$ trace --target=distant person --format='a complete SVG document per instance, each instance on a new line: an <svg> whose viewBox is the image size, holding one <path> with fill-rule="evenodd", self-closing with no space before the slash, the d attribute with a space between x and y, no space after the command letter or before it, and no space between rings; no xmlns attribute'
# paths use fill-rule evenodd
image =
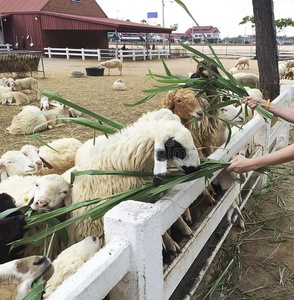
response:
<svg viewBox="0 0 294 300"><path fill-rule="evenodd" d="M276 151L259 157L253 158L247 158L243 156L239 155L231 159L230 164L226 169L228 171L233 171L237 173L245 173L262 167L266 167L280 164L288 162L294 160L294 144L292 144ZM256 97L249 96L244 98L244 102L248 102L248 106L253 109L258 105L260 105L270 112L279 117L289 122L294 123L294 109L271 103L272 102Z"/></svg>

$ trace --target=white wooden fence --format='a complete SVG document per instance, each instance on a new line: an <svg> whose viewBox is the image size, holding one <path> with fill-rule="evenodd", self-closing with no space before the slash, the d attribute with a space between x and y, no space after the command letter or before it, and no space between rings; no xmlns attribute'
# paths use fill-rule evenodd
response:
<svg viewBox="0 0 294 300"><path fill-rule="evenodd" d="M192 264L206 244L226 214L231 205L241 191L246 187L246 193L240 206L242 208L253 191L266 182L266 175L259 175L255 172L249 172L243 184L235 183L215 206L209 210L203 221L194 228L194 236L182 246L182 252L169 266L163 266L162 257L162 243L161 236L179 217L203 190L207 184L203 178L176 186L154 204L143 203L130 200L117 205L104 216L104 223L106 245L100 250L73 275L69 278L50 296L48 300L101 299L110 293L110 300L168 300ZM233 135L226 149L217 149L209 158L227 162L250 142L253 141L254 145L253 156L258 156L268 153L270 147L279 148L288 145L289 123L280 120L272 126L259 116L256 116L239 131ZM184 298L186 300L191 299L207 269L233 225L229 223L224 231L222 237L204 264L199 274L194 274L196 278L190 290ZM288 106L292 105L294 92L294 86L282 86L280 95L272 102ZM220 173L216 172L210 182Z"/></svg>
<svg viewBox="0 0 294 300"><path fill-rule="evenodd" d="M68 59L72 57L81 57L83 61L88 57L93 58L97 58L97 60L101 60L103 58L110 59L116 57L116 49L88 49L80 48L82 49L62 48L53 48L49 47L44 49L45 51L45 55L48 55L49 59L55 56L62 56ZM151 60L155 58L157 59L164 58L168 58L169 54L168 50L161 49L155 50L137 49L123 50L119 49L117 57L122 61L126 58L130 58L135 61L139 59L147 60L146 59Z"/></svg>

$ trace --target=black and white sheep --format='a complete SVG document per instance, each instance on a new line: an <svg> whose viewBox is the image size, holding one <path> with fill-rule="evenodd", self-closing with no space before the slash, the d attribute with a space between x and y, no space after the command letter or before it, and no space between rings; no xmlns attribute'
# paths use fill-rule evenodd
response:
<svg viewBox="0 0 294 300"><path fill-rule="evenodd" d="M153 172L154 176L154 184L157 185L161 182L161 178L167 171L167 164L169 160L179 169L186 173L190 173L197 170L200 166L200 160L190 132L181 124L180 120L158 121L153 120L151 121L140 121L126 127L119 132L112 135L107 139L103 139L103 143L100 143L98 153L92 159L88 159L80 165L76 166L77 170L90 170L88 169L103 170L136 171ZM138 177L113 175L95 175L89 176L85 175L76 177L72 190L72 197L73 203L78 203L87 199L109 196L116 193L128 190L143 184L147 178ZM80 223L71 225L68 229L70 245L80 241L90 235L100 236L103 232L103 220L99 219L93 222L87 219ZM78 215L92 208L92 205L75 211L71 213L71 217ZM172 114L170 110L165 109L166 114ZM89 153L85 153L86 158ZM98 136L97 141L99 143L99 138Z"/></svg>

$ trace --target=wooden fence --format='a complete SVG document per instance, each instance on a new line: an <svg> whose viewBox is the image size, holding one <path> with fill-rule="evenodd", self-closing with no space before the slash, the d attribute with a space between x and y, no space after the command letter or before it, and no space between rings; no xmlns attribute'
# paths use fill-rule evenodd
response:
<svg viewBox="0 0 294 300"><path fill-rule="evenodd" d="M191 182L181 184L173 188L158 201L154 204L144 203L129 200L118 205L109 211L104 218L104 225L106 245L101 249L73 275L67 279L63 283L48 299L52 300L103 299L108 293L111 300L128 300L132 299L145 300L191 299L209 266L233 225L233 221L229 224L222 224L231 205L238 195L242 194L241 210L251 194L265 184L266 177L255 172L249 172L242 184L236 183L232 185L214 207L208 209L203 216L203 220L192 227L194 237L181 244L181 253L170 265L163 265L162 256L162 234L181 216L184 211L204 189L207 183L203 177ZM289 129L289 123L279 120L272 126L260 116L256 116L234 135L225 149L218 148L209 158L227 162L250 142L254 144L252 156L259 156L268 153L270 149L276 149L288 145ZM195 274L195 279L186 295L179 296L177 287L181 285L182 280L188 271L195 263L201 267ZM292 105L294 92L294 86L282 86L280 95L272 102L288 106ZM206 247L216 230L219 235L221 223L222 234L217 243L213 243L214 247ZM210 249L205 261L201 254L203 249ZM216 172L210 182L220 173Z"/></svg>

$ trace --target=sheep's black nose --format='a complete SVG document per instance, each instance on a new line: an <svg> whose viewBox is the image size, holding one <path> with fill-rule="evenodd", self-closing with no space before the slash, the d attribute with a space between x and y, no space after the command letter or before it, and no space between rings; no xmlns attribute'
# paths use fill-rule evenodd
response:
<svg viewBox="0 0 294 300"><path fill-rule="evenodd" d="M200 165L196 167L192 166L187 166L189 167L185 166L182 166L182 168L184 172L186 175L189 174L190 174L197 171L202 167Z"/></svg>
<svg viewBox="0 0 294 300"><path fill-rule="evenodd" d="M37 259L37 260L33 262L33 265L40 265L45 261L48 259L44 256Z"/></svg>
<svg viewBox="0 0 294 300"><path fill-rule="evenodd" d="M92 240L95 241L96 241L97 237L96 239L96 236L92 236Z"/></svg>

